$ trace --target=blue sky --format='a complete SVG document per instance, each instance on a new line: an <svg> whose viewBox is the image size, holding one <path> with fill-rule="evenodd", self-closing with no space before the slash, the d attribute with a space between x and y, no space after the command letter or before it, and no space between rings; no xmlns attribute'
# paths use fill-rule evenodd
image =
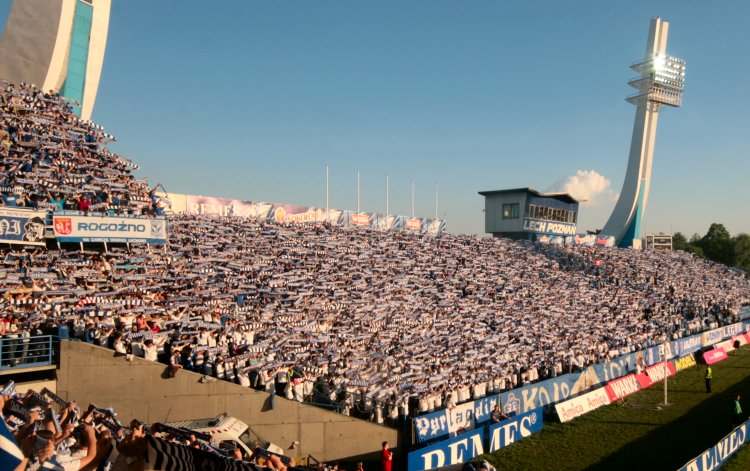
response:
<svg viewBox="0 0 750 471"><path fill-rule="evenodd" d="M115 150L141 163L141 174L175 192L321 205L324 164L331 165L331 205L351 208L355 205L354 169L361 171L363 209L383 211L385 175L391 175L391 211L410 212L409 181L416 180L418 215L433 215L435 183L441 191L439 212L452 232L482 233L483 225L481 190L528 186L546 191L580 170L594 170L612 183L581 209L579 229L602 227L622 184L635 109L624 101L632 73L627 67L643 56L650 17L660 15L671 22L668 52L688 61L684 108L664 110L659 125L650 202L645 221L646 231L704 232L712 221L724 222L732 232L750 232L750 170L748 61L750 2L646 1L535 1L519 2L432 0L402 2L323 1L307 2L114 0L103 75L94 118L120 139ZM0 0L3 23L11 1Z"/></svg>

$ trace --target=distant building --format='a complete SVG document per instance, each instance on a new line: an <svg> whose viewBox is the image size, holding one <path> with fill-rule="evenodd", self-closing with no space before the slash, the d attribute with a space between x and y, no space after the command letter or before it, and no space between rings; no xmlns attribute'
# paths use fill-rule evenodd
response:
<svg viewBox="0 0 750 471"><path fill-rule="evenodd" d="M571 236L576 234L579 202L567 193L542 193L530 188L518 188L505 190L483 191L479 192L485 199L485 232L497 237L505 237L515 239L536 240L541 236Z"/></svg>
<svg viewBox="0 0 750 471"><path fill-rule="evenodd" d="M673 238L671 234L666 234L661 233L657 234L647 234L645 237L645 250L662 250L673 251Z"/></svg>
<svg viewBox="0 0 750 471"><path fill-rule="evenodd" d="M14 0L0 44L0 78L15 83L24 82L35 85L45 92L52 91L58 92L73 102L75 112L85 120L89 120L93 111L101 75L106 46L110 14L111 0Z"/></svg>

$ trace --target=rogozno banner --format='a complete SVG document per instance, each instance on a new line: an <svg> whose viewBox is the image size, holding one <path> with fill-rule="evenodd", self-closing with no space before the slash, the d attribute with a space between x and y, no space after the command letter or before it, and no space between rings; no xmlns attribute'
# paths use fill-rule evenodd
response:
<svg viewBox="0 0 750 471"><path fill-rule="evenodd" d="M45 227L46 211L41 211L11 208L0 208L0 243L35 245L44 245L44 231Z"/></svg>
<svg viewBox="0 0 750 471"><path fill-rule="evenodd" d="M138 218L116 217L105 217L63 214L59 215L55 214L53 218L53 225L55 237L62 242L95 242L128 243L138 242L154 244L165 244L167 237L167 221L163 218Z"/></svg>

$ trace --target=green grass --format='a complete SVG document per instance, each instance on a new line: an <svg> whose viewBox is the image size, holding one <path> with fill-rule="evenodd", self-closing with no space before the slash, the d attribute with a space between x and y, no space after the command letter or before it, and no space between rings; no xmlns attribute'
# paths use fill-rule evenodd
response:
<svg viewBox="0 0 750 471"><path fill-rule="evenodd" d="M742 394L743 410L750 411L750 347L730 354L730 358L713 366L713 394L705 394L704 367L699 366L684 370L669 380L669 407L660 407L663 400L663 389L660 383L627 398L622 402L604 407L564 424L548 422L541 432L497 452L483 456L500 470L547 470L554 471L577 470L675 470L713 444L733 429L733 401L738 392ZM747 448L737 457L738 467L725 469L750 469L750 452Z"/></svg>

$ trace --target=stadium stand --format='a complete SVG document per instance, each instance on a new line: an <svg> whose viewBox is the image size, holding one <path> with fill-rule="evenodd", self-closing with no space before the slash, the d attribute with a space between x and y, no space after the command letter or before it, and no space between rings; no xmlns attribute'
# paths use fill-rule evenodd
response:
<svg viewBox="0 0 750 471"><path fill-rule="evenodd" d="M750 285L744 275L685 253L646 252L590 247L561 247L448 234L436 238L407 233L390 233L320 224L281 224L238 217L169 216L169 243L162 248L143 244L90 244L77 251L58 247L51 238L44 247L3 247L0 288L3 292L0 335L25 336L61 329L62 334L112 348L118 353L167 363L172 376L185 368L300 401L311 401L384 424L399 425L407 418L572 371L634 351L737 321L741 306L750 302ZM105 149L113 138L97 125L79 121L62 99L27 85L5 85L0 96L0 146L3 205L95 214L159 215L163 208L155 191L132 175L133 163Z"/></svg>

